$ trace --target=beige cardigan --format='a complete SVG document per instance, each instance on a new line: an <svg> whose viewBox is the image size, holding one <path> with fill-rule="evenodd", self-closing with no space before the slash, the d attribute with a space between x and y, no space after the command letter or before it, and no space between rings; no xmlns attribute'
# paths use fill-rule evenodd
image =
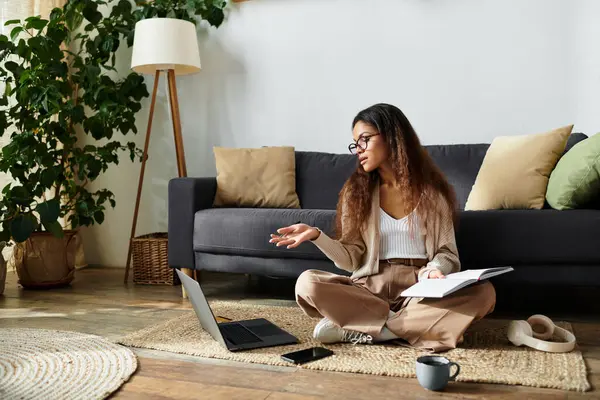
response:
<svg viewBox="0 0 600 400"><path fill-rule="evenodd" d="M372 196L371 212L366 224L366 228L361 231L360 239L350 242L343 242L331 238L321 231L319 237L312 241L337 267L352 273L352 279L358 278L379 273L379 226L380 210L379 185L377 185ZM431 235L427 235L423 227L420 232L425 235L425 246L429 262L419 270L419 276L434 269L439 270L446 275L452 272L460 272L460 263L455 239L455 235L452 217L445 205L445 199L440 195L440 212L430 216L422 216L429 224L433 223ZM342 230L344 217L348 211L343 203L342 208Z"/></svg>

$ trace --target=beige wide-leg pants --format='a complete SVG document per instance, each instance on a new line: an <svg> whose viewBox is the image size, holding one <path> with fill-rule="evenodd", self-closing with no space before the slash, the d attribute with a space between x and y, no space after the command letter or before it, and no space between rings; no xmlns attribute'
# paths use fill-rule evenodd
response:
<svg viewBox="0 0 600 400"><path fill-rule="evenodd" d="M387 322L388 329L413 347L437 352L455 348L462 335L472 322L480 319L493 311L496 299L495 289L488 280L469 286L441 299L402 298L399 293L417 282L419 267L389 264L382 261L378 274L356 279L319 270L308 270L301 274L296 283L296 301L306 314L312 317L326 317L342 328L361 332L376 337ZM396 314L388 319L390 310Z"/></svg>

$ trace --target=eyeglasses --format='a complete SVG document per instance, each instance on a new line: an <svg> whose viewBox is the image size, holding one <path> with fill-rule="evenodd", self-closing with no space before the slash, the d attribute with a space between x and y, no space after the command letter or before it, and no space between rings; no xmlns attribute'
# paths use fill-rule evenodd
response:
<svg viewBox="0 0 600 400"><path fill-rule="evenodd" d="M378 134L374 134L372 135L364 136L360 137L358 141L350 144L348 148L351 153L352 154L356 155L358 152L358 148L359 148L364 151L366 151L368 146L368 143L371 137L380 135Z"/></svg>

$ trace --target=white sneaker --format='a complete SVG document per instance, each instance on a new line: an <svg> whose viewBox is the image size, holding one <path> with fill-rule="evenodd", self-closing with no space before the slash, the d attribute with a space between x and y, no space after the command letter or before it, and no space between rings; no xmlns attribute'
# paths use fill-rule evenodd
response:
<svg viewBox="0 0 600 400"><path fill-rule="evenodd" d="M318 322L313 331L313 337L323 343L328 344L342 342L349 342L355 344L361 343L366 344L372 344L373 340L372 336L364 333L344 329L338 326L326 318L324 318Z"/></svg>

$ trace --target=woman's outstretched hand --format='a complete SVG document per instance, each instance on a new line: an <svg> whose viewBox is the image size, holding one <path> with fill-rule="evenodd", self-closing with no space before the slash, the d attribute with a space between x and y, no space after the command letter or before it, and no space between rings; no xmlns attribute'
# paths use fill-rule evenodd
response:
<svg viewBox="0 0 600 400"><path fill-rule="evenodd" d="M280 235L271 234L270 243L275 243L277 247L283 246L287 246L288 249L294 248L306 241L315 239L321 234L317 229L305 224L300 223L278 229L277 232Z"/></svg>
<svg viewBox="0 0 600 400"><path fill-rule="evenodd" d="M436 269L431 271L430 270L428 278L431 279L442 279L446 278L444 274L440 271Z"/></svg>

